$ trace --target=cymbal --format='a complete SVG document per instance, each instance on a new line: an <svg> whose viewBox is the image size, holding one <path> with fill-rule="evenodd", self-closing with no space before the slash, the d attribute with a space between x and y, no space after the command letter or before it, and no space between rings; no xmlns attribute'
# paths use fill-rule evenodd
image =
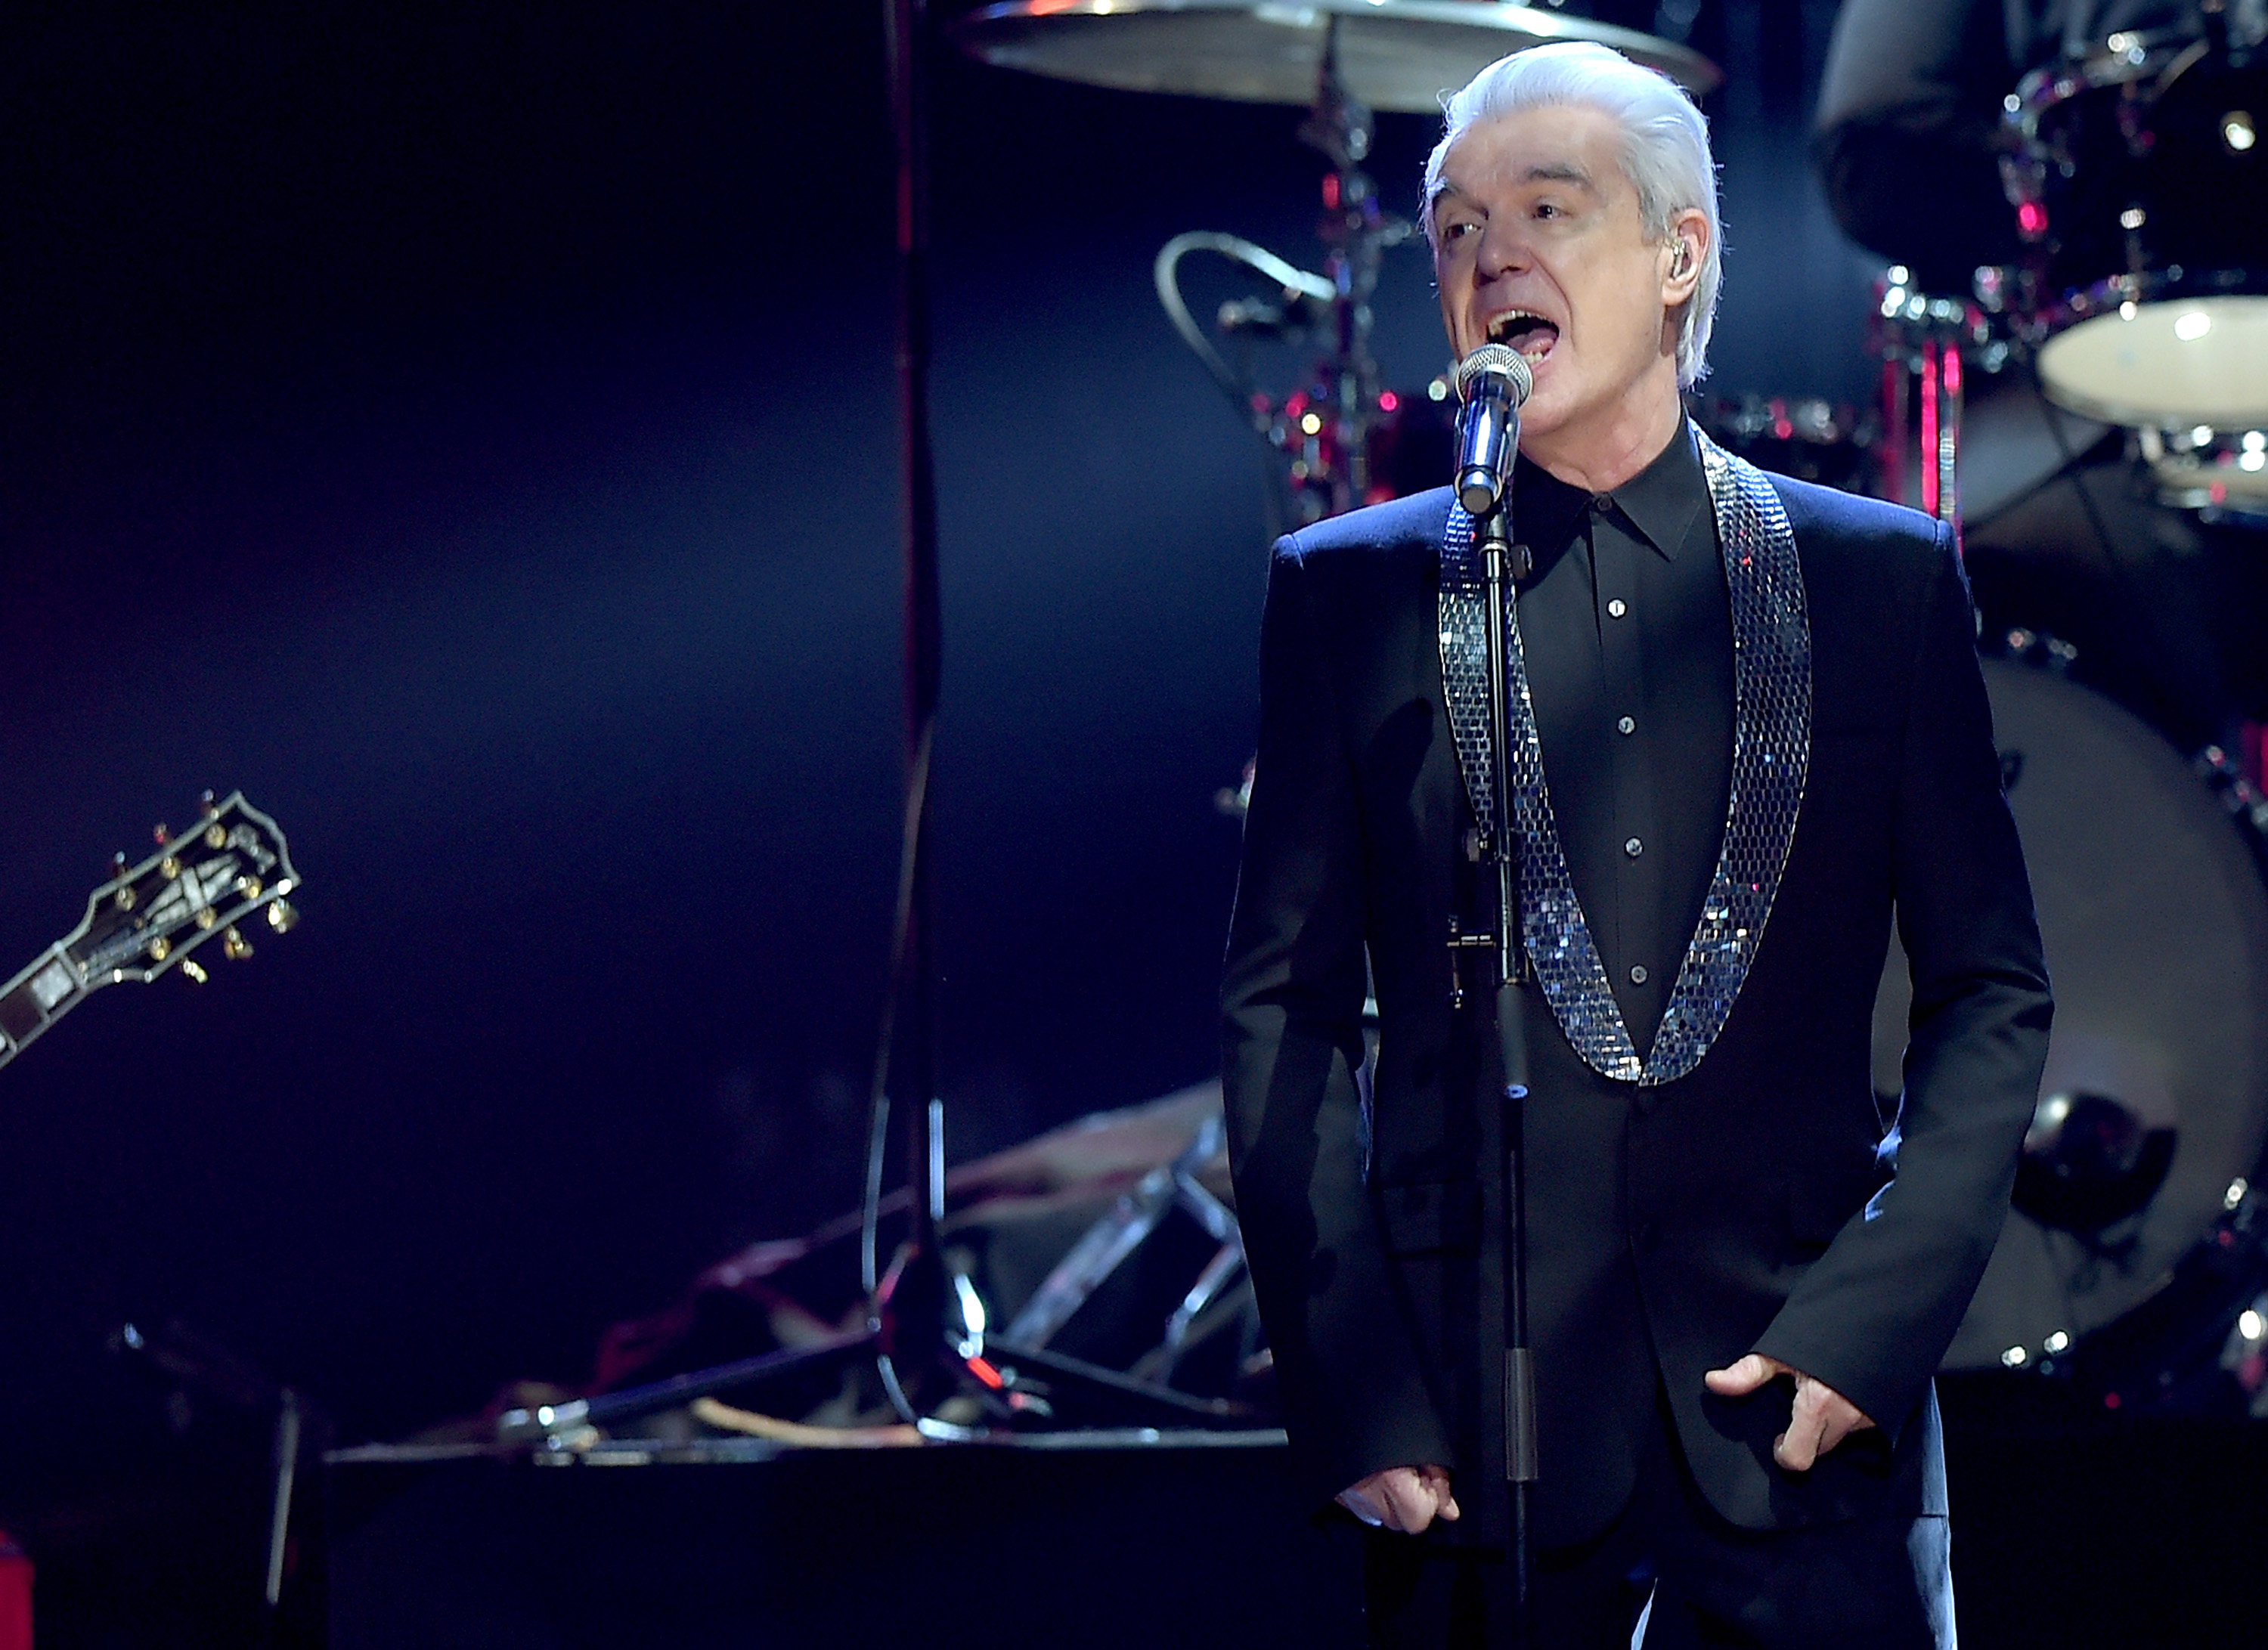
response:
<svg viewBox="0 0 2268 1650"><path fill-rule="evenodd" d="M1482 68L1513 51L1552 41L1588 41L1604 44L1668 75L1697 96L1721 84L1722 72L1704 55L1675 42L1579 17L1491 0L1007 0L973 11L948 26L965 51L989 63L1112 89L1179 93L1227 100L1308 106L1314 102L1329 26L1337 24L1339 80L1349 95L1374 110L1439 114L1443 93L1462 87Z"/></svg>

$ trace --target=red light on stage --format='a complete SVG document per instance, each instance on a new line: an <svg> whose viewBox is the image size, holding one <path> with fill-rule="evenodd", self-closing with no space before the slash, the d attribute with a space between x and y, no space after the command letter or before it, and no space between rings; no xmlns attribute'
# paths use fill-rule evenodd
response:
<svg viewBox="0 0 2268 1650"><path fill-rule="evenodd" d="M2104 1408L2117 1411L2120 1406L2120 1396L2116 1391L2105 1393L2103 1399Z"/></svg>
<svg viewBox="0 0 2268 1650"><path fill-rule="evenodd" d="M23 1551L4 1532L0 1532L0 1650L32 1650L33 1640L33 1565Z"/></svg>
<svg viewBox="0 0 2268 1650"><path fill-rule="evenodd" d="M2027 239L2036 239L2044 235L2047 226L2047 216L2043 204L2035 201L2028 201L2020 204L2017 213L2020 234Z"/></svg>
<svg viewBox="0 0 2268 1650"><path fill-rule="evenodd" d="M1939 384L1938 350L1935 343L1925 343L1921 353L1921 380L1918 391L1921 460L1920 477L1922 512L1933 517L1939 513Z"/></svg>
<svg viewBox="0 0 2268 1650"><path fill-rule="evenodd" d="M1381 393L1379 399L1379 406L1381 412L1391 413L1396 410L1400 404L1399 396L1394 392L1389 390Z"/></svg>
<svg viewBox="0 0 2268 1650"><path fill-rule="evenodd" d="M1335 210L1339 209L1342 198L1340 180L1336 173L1326 173L1322 180L1322 199L1327 210Z"/></svg>

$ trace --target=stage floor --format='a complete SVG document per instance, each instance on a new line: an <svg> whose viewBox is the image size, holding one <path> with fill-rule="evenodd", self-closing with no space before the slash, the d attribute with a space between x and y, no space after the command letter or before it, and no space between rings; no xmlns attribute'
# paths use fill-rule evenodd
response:
<svg viewBox="0 0 2268 1650"><path fill-rule="evenodd" d="M971 1635L1025 1646L1280 1646L1351 1650L1360 1643L1358 1541L1352 1530L1314 1528L1293 1492L1280 1435L1106 1433L895 1450L799 1451L752 1441L608 1446L577 1462L541 1465L468 1452L364 1450L335 1454L327 1474L332 1639L335 1650L583 1650L584 1646L885 1646ZM1944 1383L1961 1628L1972 1646L2183 1650L2259 1644L2258 1556L2268 1550L2268 1426L2129 1419L2083 1431L1997 1381Z"/></svg>

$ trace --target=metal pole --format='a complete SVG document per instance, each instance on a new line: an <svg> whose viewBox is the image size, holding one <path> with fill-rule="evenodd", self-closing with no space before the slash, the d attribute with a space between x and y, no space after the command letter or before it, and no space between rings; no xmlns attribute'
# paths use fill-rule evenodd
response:
<svg viewBox="0 0 2268 1650"><path fill-rule="evenodd" d="M1504 1413L1505 1462L1512 1568L1514 1644L1531 1643L1532 1547L1529 1527L1530 1490L1537 1477L1535 1380L1528 1319L1524 1124L1528 1075L1521 987L1527 976L1520 935L1516 820L1507 741L1510 605L1517 582L1529 571L1528 551L1508 542L1509 478L1497 507L1480 525L1486 611L1490 748L1498 828L1491 848L1498 873L1496 1017L1499 1045L1505 1158L1504 1234L1505 1311Z"/></svg>
<svg viewBox="0 0 2268 1650"><path fill-rule="evenodd" d="M932 335L928 291L926 23L925 0L885 0L888 76L896 157L896 236L899 313L897 357L902 460L908 786L913 820L901 1028L904 1057L900 1119L909 1190L908 1250L880 1314L887 1384L917 1378L941 1353L946 1292L935 1233L942 1205L942 1108L938 1091L939 1017L928 783L940 688L941 630L935 493L929 402Z"/></svg>
<svg viewBox="0 0 2268 1650"><path fill-rule="evenodd" d="M281 1390L274 1440L271 1505L263 1595L265 1609L272 1631L274 1616L280 1606L284 1579L296 1477L300 1449L302 1412L299 1396L288 1386Z"/></svg>
<svg viewBox="0 0 2268 1650"><path fill-rule="evenodd" d="M1363 169L1374 139L1373 113L1348 92L1339 70L1340 21L1335 16L1328 23L1314 104L1299 132L1303 140L1329 158L1334 171L1324 181L1325 213L1320 231L1329 250L1324 269L1333 284L1331 350L1324 368L1341 460L1330 471L1329 513L1340 514L1365 503L1369 487L1367 442L1376 415L1379 372L1370 348L1373 298L1385 247L1405 237L1408 226L1383 221L1373 182Z"/></svg>

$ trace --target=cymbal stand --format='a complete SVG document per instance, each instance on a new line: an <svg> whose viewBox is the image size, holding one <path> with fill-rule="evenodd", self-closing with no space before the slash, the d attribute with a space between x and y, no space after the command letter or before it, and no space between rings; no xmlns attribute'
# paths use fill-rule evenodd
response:
<svg viewBox="0 0 2268 1650"><path fill-rule="evenodd" d="M928 281L927 0L885 0L889 86L897 164L898 373L904 584L907 770L897 920L875 1087L876 1160L869 1183L864 1260L872 1307L865 1328L809 1347L784 1350L588 1399L507 1411L498 1421L499 1443L571 1451L595 1440L600 1428L707 1396L871 1355L892 1407L931 1440L974 1440L979 1430L937 1417L945 1401L965 1394L999 1423L1052 1416L1038 1382L1020 1379L1008 1359L1119 1408L1198 1425L1245 1425L1253 1418L1248 1405L1199 1398L1041 1348L994 1339L988 1352L981 1300L946 1265L938 1234L945 1206L944 1106L938 1091L938 968L934 940L929 794L940 684L941 619L929 384L932 337ZM872 1238L893 1072L902 1072L901 1142L908 1182L908 1229L894 1264L878 1277Z"/></svg>
<svg viewBox="0 0 2268 1650"><path fill-rule="evenodd" d="M1914 290L1903 266L1893 266L1877 284L1874 343L1882 364L1882 495L1894 502L1911 505L1959 529L1958 458L1965 401L1963 368L1973 359L1991 370L2007 357L2004 344L1995 356L1990 326L1980 306L1965 300L1931 297ZM1917 475L1910 486L1905 468L1910 456L1918 460Z"/></svg>
<svg viewBox="0 0 2268 1650"><path fill-rule="evenodd" d="M1363 169L1375 133L1373 114L1349 92L1338 72L1339 25L1334 18L1327 33L1314 104L1297 135L1329 160L1333 169L1322 184L1325 212L1318 230L1327 250L1324 272L1332 284L1330 351L1318 370L1329 398L1329 416L1340 457L1324 479L1329 514L1340 514L1365 502L1369 487L1366 442L1379 405L1378 368L1370 349L1373 298L1385 247L1408 239L1410 225L1381 213L1373 181Z"/></svg>
<svg viewBox="0 0 2268 1650"><path fill-rule="evenodd" d="M1289 526L1295 528L1370 502L1369 440L1381 412L1380 370L1371 351L1372 304L1386 251L1412 239L1417 226L1381 210L1375 185L1363 168L1375 135L1373 113L1348 92L1338 70L1338 24L1334 18L1327 33L1314 102L1297 135L1331 163L1321 186L1324 210L1317 232L1327 251L1323 275L1314 276L1235 237L1196 234L1175 237L1160 254L1156 275L1160 300L1180 335L1268 446L1272 464L1282 465L1291 505ZM1311 316L1319 309L1329 333L1326 349L1305 385L1278 398L1265 394L1233 372L1190 317L1175 284L1174 268L1182 252L1202 249L1220 253L1270 277ZM1298 323L1264 305L1234 306L1239 328L1271 335L1295 330ZM1270 316L1268 325L1255 326L1255 311ZM1280 525L1271 492L1271 530Z"/></svg>
<svg viewBox="0 0 2268 1650"><path fill-rule="evenodd" d="M498 1442L571 1451L596 1440L600 1428L717 1392L870 1356L891 1404L927 1435L959 1434L925 1415L948 1374L949 1349L964 1337L947 1322L961 1311L936 1239L944 1196L943 1106L937 1095L938 1031L929 796L939 688L941 630L933 462L930 434L925 0L884 0L887 74L896 161L897 363L907 730L906 776L898 901L874 1086L874 1133L862 1257L871 1307L865 1328L810 1346L784 1350L584 1400L506 1411L498 1421ZM917 1098L900 1113L908 1182L908 1234L895 1265L880 1274L871 1235L887 1138L892 1072L902 1070L901 1088Z"/></svg>

